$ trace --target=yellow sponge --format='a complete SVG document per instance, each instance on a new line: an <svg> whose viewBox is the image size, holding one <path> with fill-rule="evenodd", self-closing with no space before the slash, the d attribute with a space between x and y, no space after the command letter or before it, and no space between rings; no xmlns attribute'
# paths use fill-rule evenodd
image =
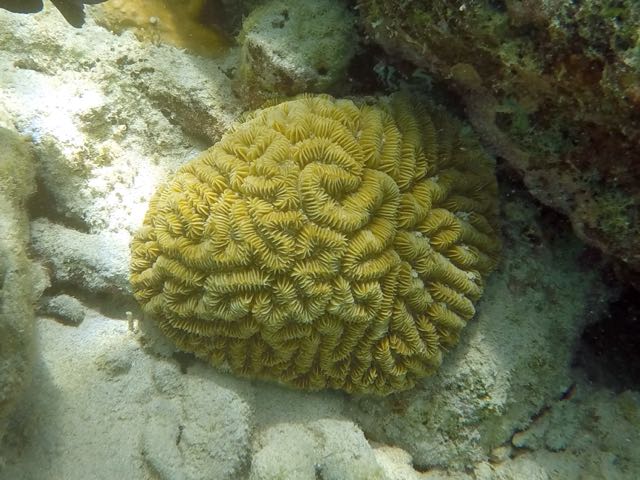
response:
<svg viewBox="0 0 640 480"><path fill-rule="evenodd" d="M131 281L136 298L177 346L217 365L226 364L239 375L270 379L309 390L328 388L383 394L411 388L418 379L433 372L440 365L443 352L456 343L461 329L474 314L474 303L482 294L485 275L494 267L500 247L496 223L497 193L493 162L454 119L400 95L360 104L323 95L302 97L256 111L234 127L221 141L181 168L152 198L143 226L132 242Z"/></svg>

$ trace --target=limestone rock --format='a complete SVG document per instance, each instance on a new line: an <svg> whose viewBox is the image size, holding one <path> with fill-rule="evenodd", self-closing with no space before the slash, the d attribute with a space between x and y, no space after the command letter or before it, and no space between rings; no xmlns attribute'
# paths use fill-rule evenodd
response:
<svg viewBox="0 0 640 480"><path fill-rule="evenodd" d="M129 292L127 263L128 259L128 244L131 238L126 231L114 232L103 232L92 234L80 232L42 218L31 222L31 239L34 250L50 269L53 281L63 285L70 285L91 293L125 294Z"/></svg>
<svg viewBox="0 0 640 480"><path fill-rule="evenodd" d="M66 294L61 294L54 296L41 299L39 312L46 315L50 315L61 320L63 323L67 323L73 325L77 325L81 323L85 315L85 309L78 299Z"/></svg>

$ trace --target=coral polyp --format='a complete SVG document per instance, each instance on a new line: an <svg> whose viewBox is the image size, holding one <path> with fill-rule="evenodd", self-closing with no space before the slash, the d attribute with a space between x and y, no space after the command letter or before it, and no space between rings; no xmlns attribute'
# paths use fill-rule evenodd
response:
<svg viewBox="0 0 640 480"><path fill-rule="evenodd" d="M485 277L496 264L500 246L496 219L497 197L493 163L463 126L446 114L401 95L360 103L322 95L301 97L252 112L210 149L183 166L152 198L143 226L132 241L131 280L135 297L177 346L216 365L227 365L239 375L273 380L304 389L336 388L350 392L384 394L413 387L417 380L437 370L444 351L456 343L461 330L475 312L474 302L482 295Z"/></svg>

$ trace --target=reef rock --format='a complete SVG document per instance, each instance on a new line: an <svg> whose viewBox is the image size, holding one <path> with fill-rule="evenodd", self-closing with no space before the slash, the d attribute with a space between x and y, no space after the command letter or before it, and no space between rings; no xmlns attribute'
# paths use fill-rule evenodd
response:
<svg viewBox="0 0 640 480"><path fill-rule="evenodd" d="M163 357L150 353L147 332L136 332L139 316L127 287L128 257L127 235L141 224L150 196L173 171L220 139L240 110L224 71L236 65L231 57L203 59L167 45L149 45L128 32L117 35L93 24L91 6L83 29L71 29L47 0L44 11L31 16L0 12L0 98L34 155L38 189L29 202L33 232L31 250L51 270L51 295L66 293L81 301L86 317L77 327L42 318L35 321L36 347L32 381L16 403L28 370L27 349L5 350L4 342L28 341L32 301L41 287L41 280L21 277L28 239L26 210L0 198L0 218L12 220L0 234L3 307L10 287L20 301L11 321L24 321L18 336L0 326L0 357L18 360L1 364L0 389L12 399L0 405L11 428L0 444L0 477L21 480L48 478L79 480L91 473L96 480L159 478L168 480L243 479L278 480L292 471L301 480L322 478L409 480L640 478L637 461L638 394L586 388L569 366L572 347L592 309L597 313L602 283L583 267L582 247L574 240L549 228L535 214L531 199L504 195L504 242L502 266L488 278L475 320L468 323L458 345L450 350L437 374L404 393L372 398L332 391L309 393L221 372L189 355L165 349ZM9 185L32 174L11 170ZM108 148L111 163L101 164L100 149ZM96 256L96 242L102 242L106 259ZM11 132L8 145L17 140L13 127L0 121ZM5 258L20 269L5 268Z"/></svg>
<svg viewBox="0 0 640 480"><path fill-rule="evenodd" d="M234 88L248 104L259 106L266 98L289 96L305 93L337 93L344 82L349 62L356 52L356 38L353 15L341 1L321 0L310 2L306 0L285 1L273 0L255 8L244 20L238 39L241 49L239 65L235 74Z"/></svg>
<svg viewBox="0 0 640 480"><path fill-rule="evenodd" d="M31 222L31 241L34 252L41 258L48 269L54 283L68 287L74 287L93 294L128 295L130 291L128 280L128 270L126 264L128 260L128 247L131 236L125 231L114 232L104 231L92 234L80 232L42 218Z"/></svg>
<svg viewBox="0 0 640 480"><path fill-rule="evenodd" d="M0 155L0 439L4 434L5 420L30 379L33 351L33 343L34 303L39 294L34 267L28 256L29 225L26 210L26 202L28 197L35 189L33 157L25 141L13 128L10 118L0 104L0 144L2 148Z"/></svg>
<svg viewBox="0 0 640 480"><path fill-rule="evenodd" d="M38 312L40 314L54 317L64 323L71 325L78 325L84 320L85 314L85 308L78 299L66 294L62 294L51 297L45 297L41 299Z"/></svg>
<svg viewBox="0 0 640 480"><path fill-rule="evenodd" d="M67 225L87 232L134 230L142 219L148 199L160 179L186 159L218 139L238 113L238 104L233 102L230 82L213 60L191 56L173 47L138 42L130 31L118 37L94 24L87 24L80 30L73 30L53 11L27 16L0 11L0 82L3 86L0 97L13 117L19 132L32 138L40 189L50 195L40 197L35 213L50 215L53 208Z"/></svg>
<svg viewBox="0 0 640 480"><path fill-rule="evenodd" d="M486 143L520 173L531 193L544 203L568 215L579 238L620 260L631 269L640 270L640 157L640 36L637 27L640 21L640 3L634 0L614 2L558 0L457 1L444 2L361 0L358 8L370 36L392 55L400 55L458 92L465 104L469 118Z"/></svg>

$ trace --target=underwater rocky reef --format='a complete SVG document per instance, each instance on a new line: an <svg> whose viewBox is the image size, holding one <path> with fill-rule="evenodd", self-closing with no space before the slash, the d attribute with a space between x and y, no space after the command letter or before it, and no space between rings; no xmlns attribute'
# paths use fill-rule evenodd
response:
<svg viewBox="0 0 640 480"><path fill-rule="evenodd" d="M506 160L522 177L528 189L537 199L568 216L577 235L585 241L619 260L625 268L637 272L640 268L640 159L640 35L637 26L640 21L640 4L633 0L612 1L528 0L442 2L363 0L357 3L368 34L391 54L408 60L435 79L444 82L460 96L472 124L495 153Z"/></svg>
<svg viewBox="0 0 640 480"><path fill-rule="evenodd" d="M640 393L636 377L623 375L637 360L633 275L637 262L638 129L636 113L638 60L637 3L629 1L508 0L503 2L190 0L185 3L108 1L84 6L85 24L75 29L49 0L40 12L20 13L0 9L0 362L0 478L37 479L421 480L631 479L640 477Z"/></svg>

